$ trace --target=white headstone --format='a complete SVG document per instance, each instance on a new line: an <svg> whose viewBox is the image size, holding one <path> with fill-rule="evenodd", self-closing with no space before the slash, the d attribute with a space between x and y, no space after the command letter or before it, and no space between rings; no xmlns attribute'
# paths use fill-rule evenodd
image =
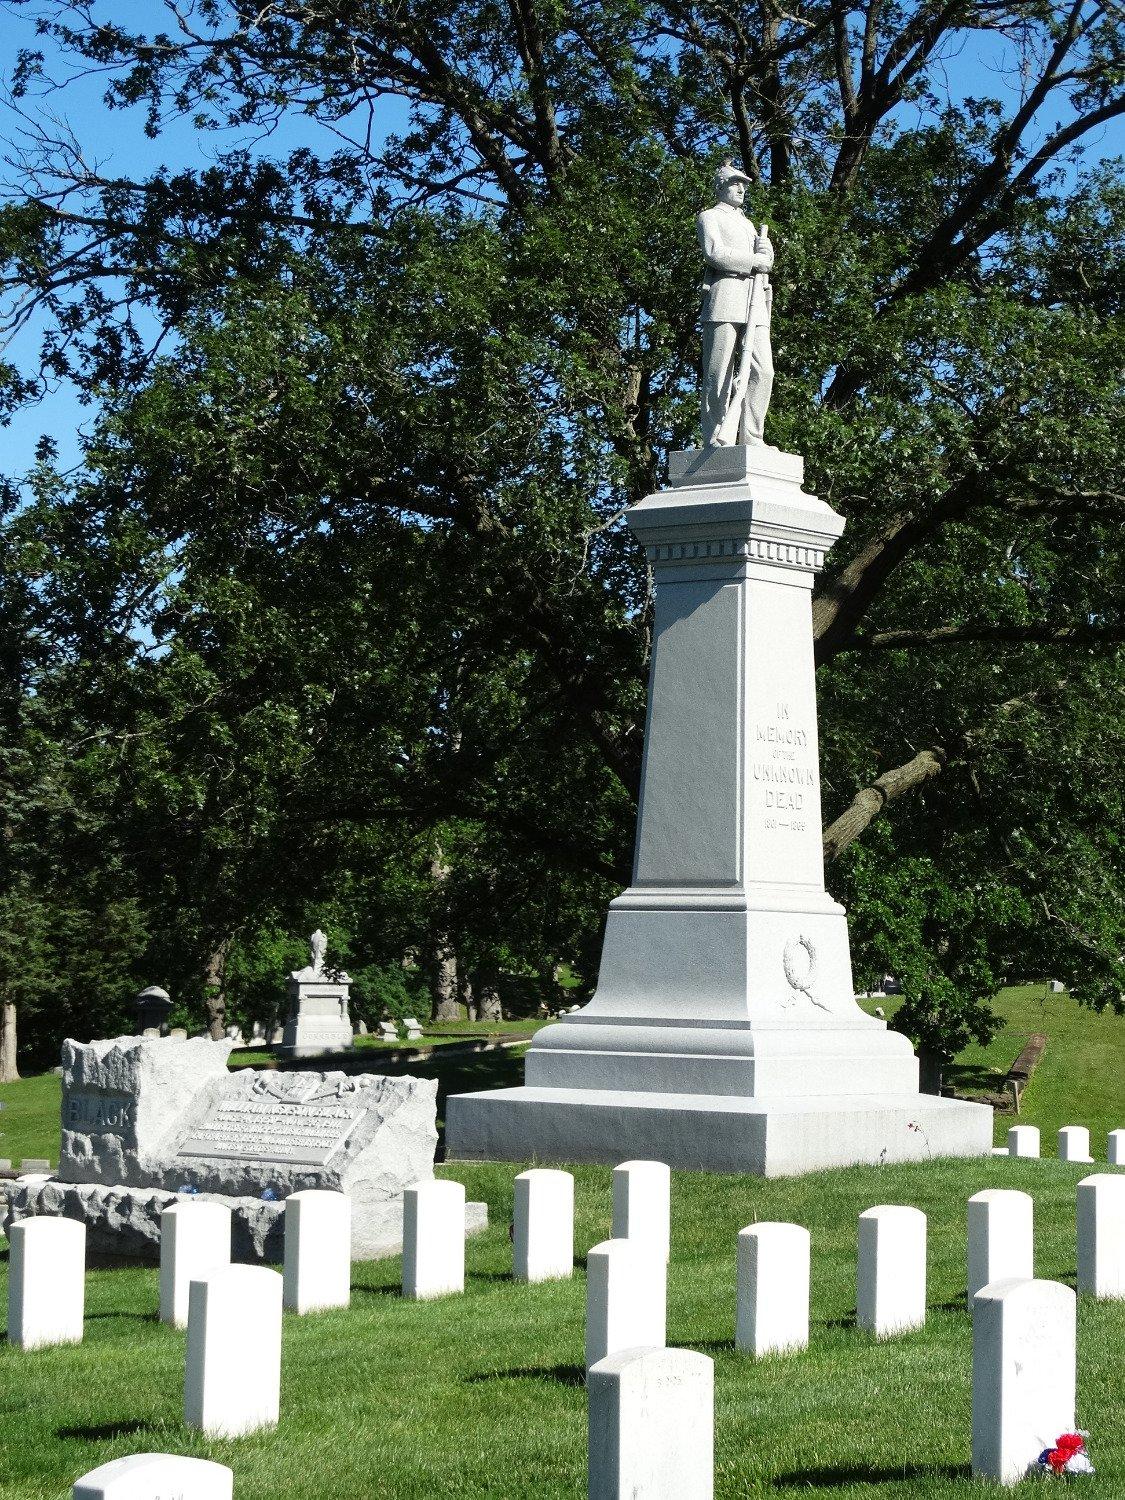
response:
<svg viewBox="0 0 1125 1500"><path fill-rule="evenodd" d="M29 1350L50 1345L81 1342L83 1336L86 1234L85 1226L66 1217L29 1217L13 1224L9 1230L8 1341L21 1349Z"/></svg>
<svg viewBox="0 0 1125 1500"><path fill-rule="evenodd" d="M978 1292L973 1309L972 1463L973 1475L1010 1485L1023 1479L1044 1448L1053 1447L1059 1436L1075 1428L1076 1295L1069 1287L1047 1280L1008 1280L991 1283Z"/></svg>
<svg viewBox="0 0 1125 1500"><path fill-rule="evenodd" d="M1125 1300L1125 1177L1101 1172L1084 1178L1077 1187L1077 1284L1080 1292L1088 1293L1100 1299Z"/></svg>
<svg viewBox="0 0 1125 1500"><path fill-rule="evenodd" d="M160 1222L160 1241L159 1314L161 1321L182 1328L187 1327L190 1283L231 1262L232 1212L227 1205L209 1201L196 1201L189 1198L171 1205L162 1212Z"/></svg>
<svg viewBox="0 0 1125 1500"><path fill-rule="evenodd" d="M200 1429L209 1437L235 1437L276 1425L279 1418L283 1280L281 1274L262 1266L230 1265L190 1283L185 1382L184 1412L186 1425Z"/></svg>
<svg viewBox="0 0 1125 1500"><path fill-rule="evenodd" d="M1073 1162L1088 1163L1093 1161L1090 1151L1089 1131L1087 1127L1071 1125L1060 1128L1058 1132L1057 1147L1059 1159Z"/></svg>
<svg viewBox="0 0 1125 1500"><path fill-rule="evenodd" d="M301 1314L329 1308L348 1307L350 1300L351 1259L351 1200L346 1193L309 1189L291 1194L285 1201L284 1230L283 1302L286 1309Z"/></svg>
<svg viewBox="0 0 1125 1500"><path fill-rule="evenodd" d="M1109 1132L1107 1138L1107 1161L1109 1165L1125 1166L1125 1129L1116 1129Z"/></svg>
<svg viewBox="0 0 1125 1500"><path fill-rule="evenodd" d="M100 1466L77 1481L72 1490L72 1500L233 1500L233 1471L227 1466L203 1459L146 1452L116 1459Z"/></svg>
<svg viewBox="0 0 1125 1500"><path fill-rule="evenodd" d="M1037 1126L1011 1126L1007 1136L1009 1156L1028 1158L1038 1158L1040 1154L1040 1132Z"/></svg>
<svg viewBox="0 0 1125 1500"><path fill-rule="evenodd" d="M402 1295L413 1300L423 1300L464 1291L465 1250L465 1188L456 1181L434 1179L408 1187L404 1194Z"/></svg>
<svg viewBox="0 0 1125 1500"><path fill-rule="evenodd" d="M645 1500L711 1500L713 1493L713 1360L693 1350L657 1348L633 1348L609 1355L592 1366L588 1373L589 1415L588 1494L591 1500L621 1500L625 1497L641 1497Z"/></svg>
<svg viewBox="0 0 1125 1500"><path fill-rule="evenodd" d="M662 1162L636 1160L621 1163L613 1171L613 1200L612 1235L614 1239L638 1239L658 1250L667 1259L670 1252L670 1168Z"/></svg>
<svg viewBox="0 0 1125 1500"><path fill-rule="evenodd" d="M913 1207L881 1205L872 1208L859 1215L857 1324L882 1339L924 1325L926 1316L927 1258L927 1222L925 1213Z"/></svg>
<svg viewBox="0 0 1125 1500"><path fill-rule="evenodd" d="M795 1224L764 1222L744 1228L738 1234L735 1348L759 1356L772 1352L793 1351L807 1347L809 1335L810 1237L808 1229Z"/></svg>
<svg viewBox="0 0 1125 1500"><path fill-rule="evenodd" d="M1011 1154L1007 1145L1003 1146L993 1146L991 1150L991 1155L1007 1157Z"/></svg>
<svg viewBox="0 0 1125 1500"><path fill-rule="evenodd" d="M1034 1202L1030 1195L1016 1190L988 1189L969 1197L967 1208L968 1252L967 1301L971 1312L976 1293L988 1283L1006 1279L1031 1279L1034 1275Z"/></svg>
<svg viewBox="0 0 1125 1500"><path fill-rule="evenodd" d="M667 1264L662 1254L638 1240L614 1239L595 1245L587 1255L586 1363L588 1368L610 1354L641 1347L663 1347L666 1341L666 1294Z"/></svg>
<svg viewBox="0 0 1125 1500"><path fill-rule="evenodd" d="M533 1282L570 1277L573 1270L574 1212L574 1178L569 1172L550 1169L531 1169L515 1176L513 1247L513 1274L516 1281Z"/></svg>

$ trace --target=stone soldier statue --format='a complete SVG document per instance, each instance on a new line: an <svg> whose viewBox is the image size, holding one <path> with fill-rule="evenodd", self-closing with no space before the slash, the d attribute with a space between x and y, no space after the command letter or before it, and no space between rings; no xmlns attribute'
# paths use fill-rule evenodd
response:
<svg viewBox="0 0 1125 1500"><path fill-rule="evenodd" d="M702 421L704 446L762 445L765 418L774 382L770 332L771 288L767 277L775 259L766 224L759 233L742 212L749 178L727 161L714 175L715 205L696 216L697 235L706 261L703 306L703 372Z"/></svg>

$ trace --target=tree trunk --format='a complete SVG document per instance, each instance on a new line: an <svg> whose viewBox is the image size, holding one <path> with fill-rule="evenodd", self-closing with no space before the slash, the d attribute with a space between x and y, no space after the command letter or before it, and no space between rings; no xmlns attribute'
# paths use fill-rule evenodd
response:
<svg viewBox="0 0 1125 1500"><path fill-rule="evenodd" d="M0 1082L11 1082L20 1078L17 1065L17 1005L13 1002L5 1001L0 1004Z"/></svg>
<svg viewBox="0 0 1125 1500"><path fill-rule="evenodd" d="M922 1093L937 1095L941 1093L943 1067L945 1060L942 1054L925 1045L920 1045L918 1052L920 1071L919 1088Z"/></svg>
<svg viewBox="0 0 1125 1500"><path fill-rule="evenodd" d="M459 960L458 965L458 989L459 1003L465 1007L465 1013L470 1022L478 1019L477 1005L470 974Z"/></svg>
<svg viewBox="0 0 1125 1500"><path fill-rule="evenodd" d="M440 930L433 933L428 967L432 993L431 1020L436 1021L461 1020L461 1008L458 996L458 969L456 952L448 932ZM439 847L431 858L429 874L436 887L435 909L441 911L443 904L443 887L450 871L445 863Z"/></svg>
<svg viewBox="0 0 1125 1500"><path fill-rule="evenodd" d="M226 1003L225 998L225 963L229 944L225 941L215 949L209 960L205 983L204 1004L210 1037L214 1040L222 1040L225 1034Z"/></svg>

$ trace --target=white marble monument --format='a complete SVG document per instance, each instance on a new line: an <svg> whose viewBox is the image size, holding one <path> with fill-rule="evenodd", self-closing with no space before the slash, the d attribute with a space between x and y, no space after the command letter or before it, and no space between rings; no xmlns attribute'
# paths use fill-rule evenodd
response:
<svg viewBox="0 0 1125 1500"><path fill-rule="evenodd" d="M345 972L326 967L327 936L319 929L310 937L310 964L290 974L287 980L289 1007L280 1052L288 1056L314 1056L326 1052L353 1048L353 1031L348 1006L351 980Z"/></svg>
<svg viewBox="0 0 1125 1500"><path fill-rule="evenodd" d="M656 612L632 885L609 907L597 991L589 1004L539 1031L526 1056L525 1087L449 1098L446 1147L451 1158L614 1162L627 1154L683 1168L785 1175L834 1165L990 1154L991 1110L978 1104L919 1094L917 1061L907 1039L861 1011L854 998L846 914L825 890L811 600L815 579L846 523L827 504L803 490L804 460L765 444L762 434L772 381L768 276L774 248L742 213L746 176L729 166L715 180L719 203L699 217L705 264L704 448L670 454L668 486L633 505L626 520L654 570Z"/></svg>

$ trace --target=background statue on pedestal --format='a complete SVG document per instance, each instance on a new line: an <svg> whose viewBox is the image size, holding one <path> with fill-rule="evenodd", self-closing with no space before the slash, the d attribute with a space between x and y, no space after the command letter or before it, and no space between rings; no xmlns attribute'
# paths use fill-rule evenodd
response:
<svg viewBox="0 0 1125 1500"><path fill-rule="evenodd" d="M774 375L770 337L771 288L767 277L775 259L765 223L759 232L742 211L749 177L728 162L716 171L714 184L717 203L697 216L697 235L706 260L703 307L703 362L702 423L704 447L764 444L764 422L770 399Z"/></svg>

